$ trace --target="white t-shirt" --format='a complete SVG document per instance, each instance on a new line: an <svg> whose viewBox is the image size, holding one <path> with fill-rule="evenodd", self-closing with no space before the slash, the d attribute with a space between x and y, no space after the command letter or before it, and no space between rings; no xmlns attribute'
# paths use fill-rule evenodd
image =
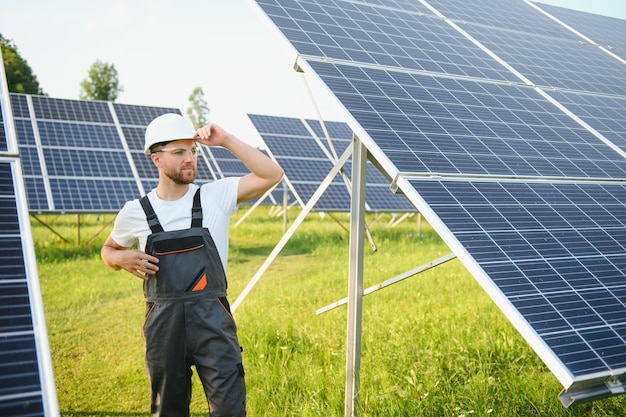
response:
<svg viewBox="0 0 626 417"><path fill-rule="evenodd" d="M215 243L225 271L228 259L228 236L231 213L237 208L237 191L240 177L231 177L202 185L200 193L203 216L202 226L208 229ZM112 239L122 247L131 247L137 240L139 249L144 250L148 236L151 232L147 222L145 214L137 198L126 203L117 215L111 235ZM197 184L190 184L188 192L181 199L173 201L167 201L159 198L154 189L148 193L148 197L161 224L164 231L170 231L186 229L191 227L191 211L195 193L198 188Z"/></svg>

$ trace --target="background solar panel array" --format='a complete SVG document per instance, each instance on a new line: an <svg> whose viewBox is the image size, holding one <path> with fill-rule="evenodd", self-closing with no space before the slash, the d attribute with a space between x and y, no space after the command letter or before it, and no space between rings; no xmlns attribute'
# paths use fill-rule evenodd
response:
<svg viewBox="0 0 626 417"><path fill-rule="evenodd" d="M620 59L597 47L594 42L623 57L624 21L551 7L544 8L592 40L581 37L522 0L431 0L427 1L259 0L255 1L298 51L305 72L312 70L345 107L351 127L398 188L430 222L550 368L567 391L560 397L565 405L582 398L623 392L622 382L626 377L626 309L624 289L626 214L625 196L626 66Z"/></svg>
<svg viewBox="0 0 626 417"><path fill-rule="evenodd" d="M250 114L248 116L263 139L270 154L284 169L286 179L291 187L291 191L302 207L307 203L331 170L337 160L352 143L353 133L346 123L325 121L323 127L320 121ZM367 163L366 210L378 212L412 212L416 209L403 197L391 193L388 181L371 163ZM343 166L347 183L341 175L336 176L314 207L314 211L324 211L345 212L350 211L350 193L351 159Z"/></svg>
<svg viewBox="0 0 626 417"><path fill-rule="evenodd" d="M24 174L30 212L117 212L126 201L139 197L156 186L158 182L158 171L151 161L143 152L145 128L153 118L165 113L180 113L179 109L171 108L129 105L99 101L58 99L42 96L18 94L11 94L10 98ZM201 147L196 182L208 182L231 175L244 175L250 171L226 149Z"/></svg>
<svg viewBox="0 0 626 417"><path fill-rule="evenodd" d="M0 99L0 368L2 372L0 378L0 416L57 416L59 411L50 409L56 406L56 393L45 391L46 380L52 380L52 370L45 330L45 323L36 323L33 317L35 310L44 313L40 298L33 288L38 288L37 277L33 275L33 267L26 262L35 263L33 242L25 236L30 236L27 207L21 204L17 196L17 190L24 189L16 149L9 149L5 128L3 113L4 103Z"/></svg>

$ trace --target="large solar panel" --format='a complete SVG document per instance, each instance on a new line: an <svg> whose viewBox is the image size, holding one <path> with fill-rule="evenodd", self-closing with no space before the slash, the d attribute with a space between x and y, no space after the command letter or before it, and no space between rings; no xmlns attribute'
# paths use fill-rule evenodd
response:
<svg viewBox="0 0 626 417"><path fill-rule="evenodd" d="M20 154L24 169L24 176L30 212L117 212L126 201L137 198L156 186L158 182L158 171L150 159L143 153L144 133L146 127L153 118L165 113L180 113L179 109L121 104L101 101L57 99L44 96L11 94L10 98ZM197 182L213 181L218 178L203 153L198 161Z"/></svg>
<svg viewBox="0 0 626 417"><path fill-rule="evenodd" d="M59 415L42 303L38 280L34 249L32 241L21 167L10 117L10 113L2 63L0 58L0 141L0 370L0 415L6 416L53 417Z"/></svg>
<svg viewBox="0 0 626 417"><path fill-rule="evenodd" d="M551 8L572 26L568 28L523 0L436 0L430 1L256 0L262 11L272 20L299 54L298 66L307 73L314 74L345 108L348 124L396 187L424 215L565 387L560 397L564 405L623 393L626 372L626 327L625 268L626 206L623 199L626 176L625 117L626 67L616 56L592 43L620 45L598 27L623 28L624 21L579 13L572 15Z"/></svg>
<svg viewBox="0 0 626 417"><path fill-rule="evenodd" d="M302 207L308 202L332 168L338 157L352 144L353 134L348 125L342 122L309 120L294 118L249 114L248 116L263 139L271 155L285 171L285 181L291 186L291 190ZM377 212L414 212L415 208L402 196L395 195L390 192L389 181L369 162L366 198L366 210ZM341 174L335 177L314 207L315 211L332 211L345 212L350 210L350 188L351 160L344 167L345 180Z"/></svg>

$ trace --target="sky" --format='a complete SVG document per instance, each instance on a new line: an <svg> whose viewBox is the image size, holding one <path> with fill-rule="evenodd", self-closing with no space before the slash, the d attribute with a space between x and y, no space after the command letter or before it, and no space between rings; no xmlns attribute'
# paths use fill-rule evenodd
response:
<svg viewBox="0 0 626 417"><path fill-rule="evenodd" d="M12 41L32 69L45 93L52 98L79 99L80 82L87 77L90 66L97 60L113 64L118 72L120 83L124 89L116 102L127 104L179 108L184 114L189 104L189 97L195 87L202 87L210 111L209 118L247 142L258 145L261 141L246 114L251 113L288 117L323 118L327 120L343 120L343 112L331 95L315 86L315 78L292 70L297 54L253 0L55 0L0 0L0 34ZM626 19L626 0L543 0L542 3L608 16Z"/></svg>

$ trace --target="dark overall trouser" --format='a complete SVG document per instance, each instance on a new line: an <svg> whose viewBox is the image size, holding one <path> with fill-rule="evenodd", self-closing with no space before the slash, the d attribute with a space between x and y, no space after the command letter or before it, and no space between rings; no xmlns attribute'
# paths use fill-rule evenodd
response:
<svg viewBox="0 0 626 417"><path fill-rule="evenodd" d="M236 328L226 296L226 279L217 250L208 230L200 227L194 227L184 230L165 232L152 225L153 233L147 237L146 252L159 258L159 272L144 283L144 293L147 304L146 318L143 330L144 335L146 367L151 386L151 413L157 417L189 417L189 405L191 397L191 366L194 365L202 383L209 404L211 417L244 417L246 392L240 347L236 333Z"/></svg>

